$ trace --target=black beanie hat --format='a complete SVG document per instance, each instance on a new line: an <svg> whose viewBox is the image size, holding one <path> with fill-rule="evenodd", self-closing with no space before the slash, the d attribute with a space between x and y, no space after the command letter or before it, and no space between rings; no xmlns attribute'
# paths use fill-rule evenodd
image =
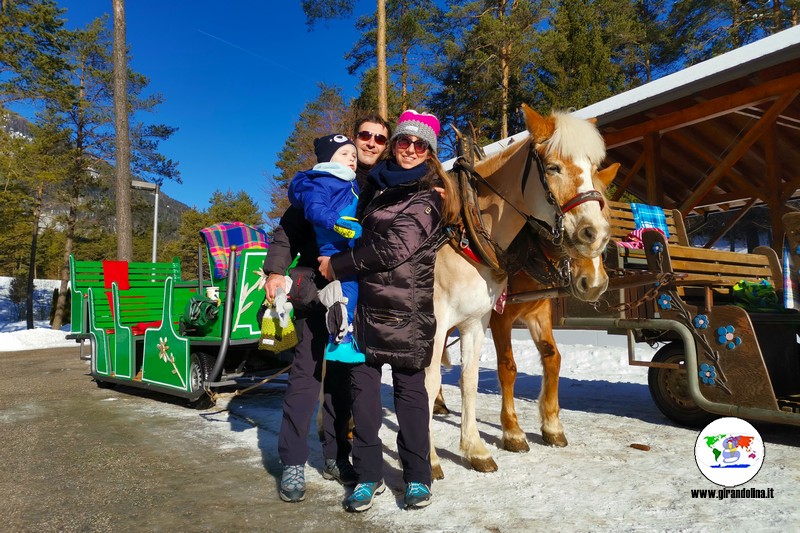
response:
<svg viewBox="0 0 800 533"><path fill-rule="evenodd" d="M338 134L329 135L314 139L314 150L318 163L330 162L336 151L343 146L350 144L355 148L355 144L349 138L344 135Z"/></svg>

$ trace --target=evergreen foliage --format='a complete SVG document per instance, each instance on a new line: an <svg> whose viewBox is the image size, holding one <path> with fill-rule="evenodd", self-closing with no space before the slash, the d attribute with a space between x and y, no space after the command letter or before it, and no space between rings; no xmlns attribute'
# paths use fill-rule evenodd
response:
<svg viewBox="0 0 800 533"><path fill-rule="evenodd" d="M336 132L352 136L353 122L356 118L355 109L349 109L345 102L339 87L320 84L319 96L301 112L293 132L286 141L275 163L281 173L270 178L268 192L272 201L272 208L266 216L276 222L289 205L286 193L290 181L298 171L310 169L316 164L313 146L313 139Z"/></svg>

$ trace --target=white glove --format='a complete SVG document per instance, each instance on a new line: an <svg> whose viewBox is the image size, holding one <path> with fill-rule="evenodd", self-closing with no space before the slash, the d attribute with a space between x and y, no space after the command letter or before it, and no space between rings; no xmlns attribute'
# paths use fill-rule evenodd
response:
<svg viewBox="0 0 800 533"><path fill-rule="evenodd" d="M281 328L285 328L288 326L290 319L290 313L293 308L292 304L288 302L287 294L283 288L278 287L276 291L276 295L273 303L274 309L277 314L279 322Z"/></svg>
<svg viewBox="0 0 800 533"><path fill-rule="evenodd" d="M334 280L319 291L319 301L327 308L326 315L326 322L329 334L333 337L333 342L337 344L341 343L348 330L349 325L348 322L346 304L349 300L342 294L341 283L339 280Z"/></svg>

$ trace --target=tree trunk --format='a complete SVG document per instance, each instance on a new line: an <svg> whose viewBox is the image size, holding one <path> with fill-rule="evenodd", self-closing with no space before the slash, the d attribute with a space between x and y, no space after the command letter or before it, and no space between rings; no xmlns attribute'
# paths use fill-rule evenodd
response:
<svg viewBox="0 0 800 533"><path fill-rule="evenodd" d="M60 275L61 282L52 325L52 330L60 330L63 324L64 311L66 303L66 298L70 276L69 265L69 258L72 253L77 214L75 205L80 200L77 198L73 198L70 203L70 207L65 230L65 247L62 265Z"/></svg>
<svg viewBox="0 0 800 533"><path fill-rule="evenodd" d="M34 288L34 281L36 274L36 260L38 240L39 222L40 221L44 182L40 181L35 202L33 213L33 229L30 252L26 295L27 297L27 319L26 323L27 329L34 329Z"/></svg>
<svg viewBox="0 0 800 533"><path fill-rule="evenodd" d="M377 82L378 114L388 121L387 77L386 52L386 11L385 0L378 0L377 5Z"/></svg>
<svg viewBox="0 0 800 533"><path fill-rule="evenodd" d="M132 260L131 186L130 165L130 148L127 93L126 32L125 21L124 0L112 0L114 12L113 73L114 77L114 99L116 142L116 167L115 171L117 224L117 259L128 261Z"/></svg>

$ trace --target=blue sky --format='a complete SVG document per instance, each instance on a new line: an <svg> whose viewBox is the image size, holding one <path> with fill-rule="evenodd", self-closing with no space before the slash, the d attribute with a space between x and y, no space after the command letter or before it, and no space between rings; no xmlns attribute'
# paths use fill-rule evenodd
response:
<svg viewBox="0 0 800 533"><path fill-rule="evenodd" d="M127 38L132 57L131 67L150 78L150 90L161 93L166 101L145 118L147 122L162 123L180 128L162 147L162 153L179 163L183 185L165 181L163 189L169 196L203 210L214 190L246 190L265 210L269 205L266 176L275 174L275 160L303 108L318 95L318 82L341 86L346 97L356 96L357 78L347 74L344 55L359 37L354 27L356 17L375 9L374 1L360 0L352 18L320 22L309 33L299 1L235 0L227 2L200 0L130 0L125 3L127 22ZM67 10L68 28L80 27L112 10L112 0L58 0L58 4Z"/></svg>

